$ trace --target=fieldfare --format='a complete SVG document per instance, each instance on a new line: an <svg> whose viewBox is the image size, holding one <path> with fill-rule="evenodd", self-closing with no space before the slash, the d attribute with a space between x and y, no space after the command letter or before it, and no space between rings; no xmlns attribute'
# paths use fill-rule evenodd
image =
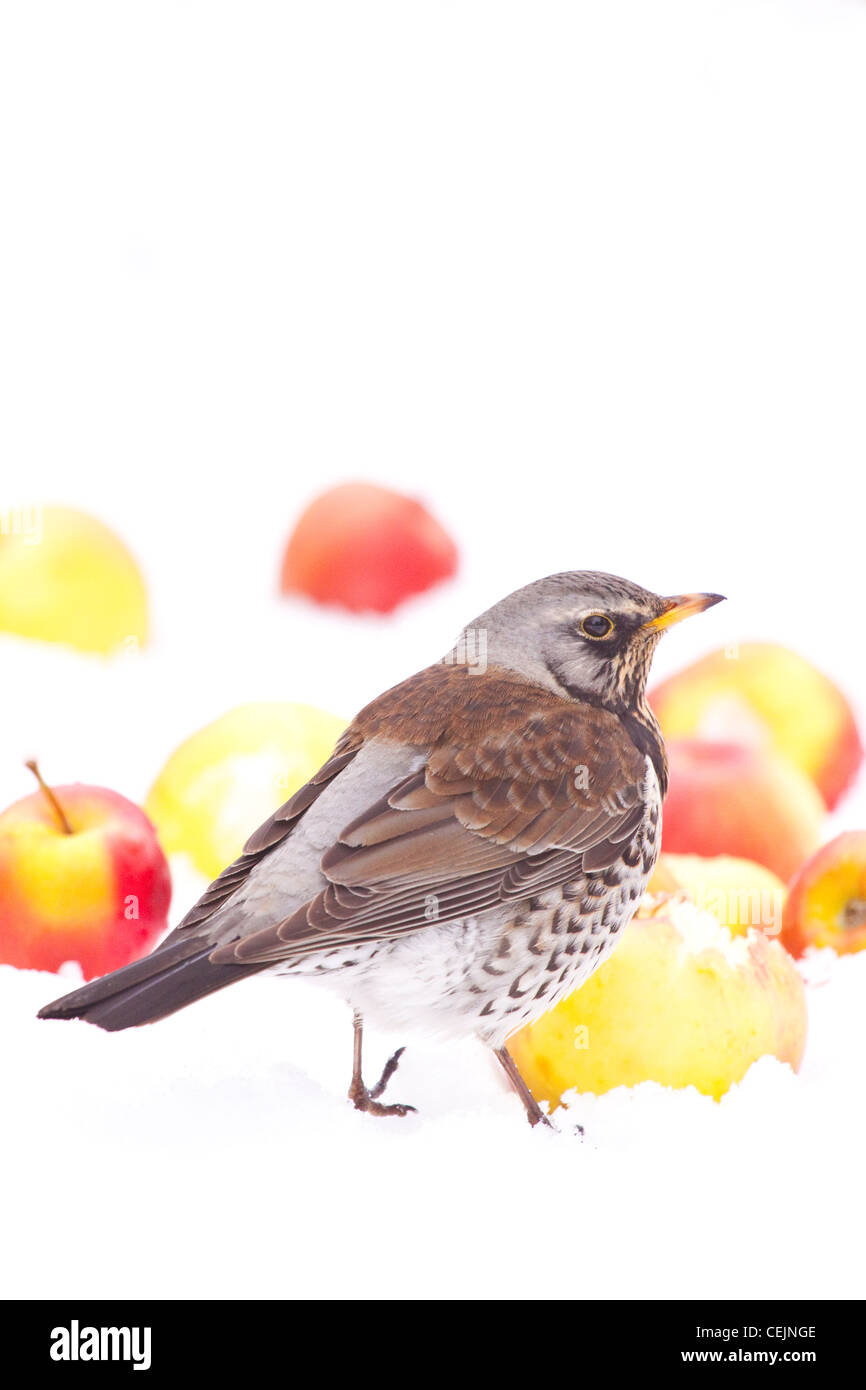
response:
<svg viewBox="0 0 866 1390"><path fill-rule="evenodd" d="M447 656L378 697L355 717L324 766L250 837L240 858L224 870L179 925L152 954L44 1007L40 1018L83 1018L109 1031L150 1023L257 971L302 976L338 990L354 1009L354 1062L350 1096L356 1107L380 1115L401 1115L413 1107L379 1101L400 1056L394 1055L376 1086L367 1089L361 1073L362 1020L367 1017L389 1030L414 1028L443 1037L475 1035L495 1051L534 1124L545 1118L505 1048L509 1036L579 986L605 959L639 903L658 854L667 769L663 739L645 695L653 649L667 627L720 601L719 594L687 594L667 599L604 572L570 572L543 578L506 597L475 620Z"/></svg>

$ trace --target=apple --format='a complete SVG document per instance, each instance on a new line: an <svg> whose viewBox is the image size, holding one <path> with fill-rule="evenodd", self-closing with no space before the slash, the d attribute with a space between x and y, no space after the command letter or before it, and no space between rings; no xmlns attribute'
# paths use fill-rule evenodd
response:
<svg viewBox="0 0 866 1390"><path fill-rule="evenodd" d="M28 638L66 644L86 652L107 653L123 646L137 646L146 642L148 633L148 605L145 585L136 563L125 545L110 529L90 515L64 506L38 507L0 523L0 630Z"/></svg>
<svg viewBox="0 0 866 1390"><path fill-rule="evenodd" d="M757 861L786 882L819 844L826 808L813 783L791 763L775 753L738 744L693 739L669 741L670 784L663 811L662 847L665 852L705 856L726 855Z"/></svg>
<svg viewBox="0 0 866 1390"><path fill-rule="evenodd" d="M310 706L279 702L260 702L237 707L191 735L171 755L148 793L144 807L156 826L167 854L184 853L201 873L211 880L239 855L248 836L326 761L347 721Z"/></svg>
<svg viewBox="0 0 866 1390"><path fill-rule="evenodd" d="M797 653L773 643L742 643L726 650L717 650L667 679L650 691L650 700L666 738L702 737L714 740L743 742L772 749L792 762L816 784L830 809L834 808L863 761L863 747L851 706L839 687Z"/></svg>
<svg viewBox="0 0 866 1390"><path fill-rule="evenodd" d="M798 871L791 882L783 916L782 941L793 956L801 956L808 947L832 947L838 954L850 954L866 948L866 829L843 832L821 848Z"/></svg>
<svg viewBox="0 0 866 1390"><path fill-rule="evenodd" d="M725 855L706 857L691 855L662 853L647 886L650 894L684 895L698 906L712 913L735 934L743 934L751 927L758 927L768 935L777 936L781 930L786 889L783 881L768 868L753 861Z"/></svg>
<svg viewBox="0 0 866 1390"><path fill-rule="evenodd" d="M507 1047L535 1097L555 1108L567 1090L597 1093L650 1080L675 1088L691 1086L718 1100L763 1055L773 1055L798 1070L804 1051L807 1019L804 987L793 961L780 944L755 931L735 937L710 914L686 901L660 900L657 914L633 918L612 954L580 988L511 1038Z"/></svg>
<svg viewBox="0 0 866 1390"><path fill-rule="evenodd" d="M302 594L323 603L339 605L355 612L390 613L404 600L455 574L457 563L457 546L421 502L385 488L365 483L346 483L321 494L304 510L288 542L282 565L281 592Z"/></svg>
<svg viewBox="0 0 866 1390"><path fill-rule="evenodd" d="M0 816L0 963L27 969L55 971L66 961L78 961L87 979L112 971L146 954L166 929L171 892L170 870L151 823L140 807L108 788L76 784L47 788L34 764L30 764L42 789L12 804Z"/></svg>

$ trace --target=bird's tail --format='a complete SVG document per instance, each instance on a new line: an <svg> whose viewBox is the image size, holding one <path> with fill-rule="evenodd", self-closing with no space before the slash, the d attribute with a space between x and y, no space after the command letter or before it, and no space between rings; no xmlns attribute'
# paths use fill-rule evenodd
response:
<svg viewBox="0 0 866 1390"><path fill-rule="evenodd" d="M264 967L260 965L215 965L209 960L214 944L205 944L198 938L171 941L148 956L84 986L43 1007L38 1016L44 1019L63 1019L80 1018L109 1031L116 1031L156 1021Z"/></svg>

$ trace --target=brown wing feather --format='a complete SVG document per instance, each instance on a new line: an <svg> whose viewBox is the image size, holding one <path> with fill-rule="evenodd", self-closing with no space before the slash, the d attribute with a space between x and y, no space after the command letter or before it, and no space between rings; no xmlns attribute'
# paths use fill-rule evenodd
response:
<svg viewBox="0 0 866 1390"><path fill-rule="evenodd" d="M422 768L349 824L320 862L329 886L282 922L219 948L210 958L220 963L277 961L314 950L396 935L428 926L434 894L436 922L455 920L578 876L582 870L600 870L614 862L643 817L646 762L614 714L594 706L583 706L524 684L517 690L511 677L473 678L462 687L448 674L453 711ZM416 723L401 687L403 736L429 726L421 709Z"/></svg>
<svg viewBox="0 0 866 1390"><path fill-rule="evenodd" d="M341 736L332 755L311 779L299 789L266 821L246 841L242 854L216 878L163 944L171 943L180 935L187 936L192 928L200 927L244 884L250 873L265 857L287 838L300 818L331 780L352 761L364 741L360 731L352 727Z"/></svg>

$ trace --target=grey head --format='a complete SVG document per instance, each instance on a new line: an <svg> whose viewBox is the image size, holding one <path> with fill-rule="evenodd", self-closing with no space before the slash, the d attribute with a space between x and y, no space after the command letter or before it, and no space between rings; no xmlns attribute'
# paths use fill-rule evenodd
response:
<svg viewBox="0 0 866 1390"><path fill-rule="evenodd" d="M668 627L723 600L721 595L694 592L665 598L617 576L595 571L576 571L552 575L529 584L502 599L467 626L449 660L469 660L483 653L487 666L502 666L571 698L589 700L616 710L643 710L648 673L657 642Z"/></svg>

